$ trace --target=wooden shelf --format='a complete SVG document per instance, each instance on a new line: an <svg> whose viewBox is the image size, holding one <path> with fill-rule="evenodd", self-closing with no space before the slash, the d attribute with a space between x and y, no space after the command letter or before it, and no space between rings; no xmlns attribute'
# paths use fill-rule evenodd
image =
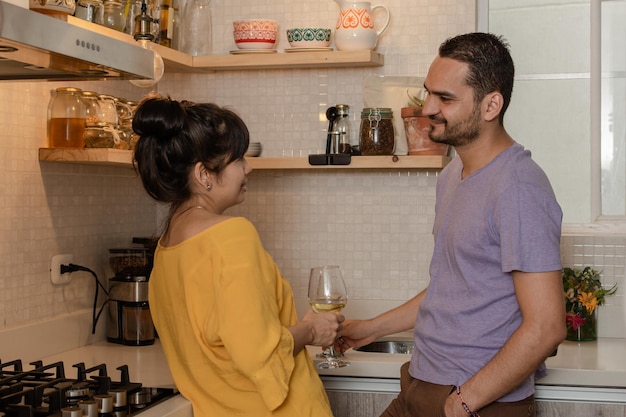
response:
<svg viewBox="0 0 626 417"><path fill-rule="evenodd" d="M246 159L255 170L308 170L331 169L339 170L352 169L441 169L449 163L451 157L426 155L424 156L361 156L353 157L350 165L329 165L313 166L309 164L307 157L293 158L253 157ZM132 168L132 151L103 148L82 149L74 148L39 148L39 161L127 167Z"/></svg>
<svg viewBox="0 0 626 417"><path fill-rule="evenodd" d="M312 52L280 52L269 54L230 54L203 56L192 56L179 51L156 44L151 44L152 48L161 55L164 61L166 72L198 73L216 71L266 69L284 69L334 67L371 67L384 65L384 56L378 52L366 50L362 51L334 51ZM133 37L125 33L80 19L73 16L65 16L64 19L71 24L112 38L130 43L136 43Z"/></svg>

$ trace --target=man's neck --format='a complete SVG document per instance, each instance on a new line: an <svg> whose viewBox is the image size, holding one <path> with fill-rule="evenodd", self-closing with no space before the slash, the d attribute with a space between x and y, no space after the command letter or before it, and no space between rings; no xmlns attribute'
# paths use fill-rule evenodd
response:
<svg viewBox="0 0 626 417"><path fill-rule="evenodd" d="M463 172L462 177L465 178L474 172L482 168L488 164L498 155L506 149L513 145L514 141L502 127L492 132L485 132L489 134L483 134L472 142L464 146L455 148L456 151L463 163Z"/></svg>

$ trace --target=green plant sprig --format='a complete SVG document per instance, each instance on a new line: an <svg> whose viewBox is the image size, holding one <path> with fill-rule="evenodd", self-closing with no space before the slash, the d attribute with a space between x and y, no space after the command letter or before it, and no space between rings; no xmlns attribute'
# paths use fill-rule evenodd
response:
<svg viewBox="0 0 626 417"><path fill-rule="evenodd" d="M407 91L407 95L409 98L408 106L411 107L423 107L425 103L425 101L417 97L410 94L408 88Z"/></svg>
<svg viewBox="0 0 626 417"><path fill-rule="evenodd" d="M609 289L603 289L600 280L600 272L588 266L582 270L573 268L563 268L562 277L564 290L567 298L574 298L573 302L582 292L591 293L596 297L598 307L606 302L605 297L612 295L617 291L617 285L615 285Z"/></svg>

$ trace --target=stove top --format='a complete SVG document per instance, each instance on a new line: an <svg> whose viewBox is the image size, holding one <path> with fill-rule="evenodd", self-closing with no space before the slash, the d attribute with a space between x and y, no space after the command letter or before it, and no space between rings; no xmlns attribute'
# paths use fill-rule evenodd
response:
<svg viewBox="0 0 626 417"><path fill-rule="evenodd" d="M154 405L176 394L173 389L143 387L141 383L130 381L128 366L124 365L117 368L119 376L117 380L108 375L106 364L98 364L89 368L83 363L74 364L76 378L67 378L63 361L44 365L42 361L35 361L24 367L20 359L4 363L0 362L0 417L119 417L134 416Z"/></svg>

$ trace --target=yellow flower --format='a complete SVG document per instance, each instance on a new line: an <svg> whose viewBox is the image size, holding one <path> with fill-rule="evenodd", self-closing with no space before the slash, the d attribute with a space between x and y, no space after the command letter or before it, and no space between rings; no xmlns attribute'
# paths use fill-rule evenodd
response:
<svg viewBox="0 0 626 417"><path fill-rule="evenodd" d="M584 304L589 314L592 314L595 309L598 305L596 295L592 292L581 292L578 297L579 301Z"/></svg>

